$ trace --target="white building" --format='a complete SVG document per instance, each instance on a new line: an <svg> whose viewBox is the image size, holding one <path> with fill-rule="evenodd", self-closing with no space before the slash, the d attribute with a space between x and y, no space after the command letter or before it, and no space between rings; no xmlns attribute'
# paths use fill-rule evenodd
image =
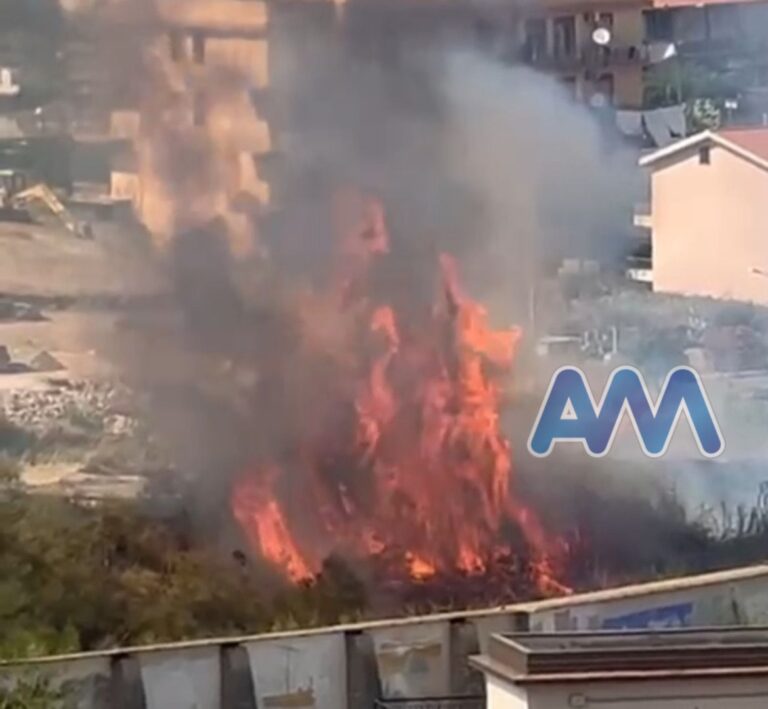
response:
<svg viewBox="0 0 768 709"><path fill-rule="evenodd" d="M487 694L487 709L563 709L572 707L602 709L763 709L768 706L768 628L729 628L721 630L680 630L585 633L496 635L491 638L486 655L471 658L472 665L484 672Z"/></svg>

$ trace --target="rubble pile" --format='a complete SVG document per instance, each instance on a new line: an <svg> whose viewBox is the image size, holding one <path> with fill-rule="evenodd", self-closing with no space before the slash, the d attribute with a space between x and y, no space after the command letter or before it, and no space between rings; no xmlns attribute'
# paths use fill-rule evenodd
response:
<svg viewBox="0 0 768 709"><path fill-rule="evenodd" d="M51 380L48 387L43 389L29 388L0 391L0 412L5 419L18 426L36 431L44 431L74 416L91 422L105 434L128 435L136 428L136 420L125 412L122 406L126 394L119 385L111 382L81 382L66 380L59 382Z"/></svg>

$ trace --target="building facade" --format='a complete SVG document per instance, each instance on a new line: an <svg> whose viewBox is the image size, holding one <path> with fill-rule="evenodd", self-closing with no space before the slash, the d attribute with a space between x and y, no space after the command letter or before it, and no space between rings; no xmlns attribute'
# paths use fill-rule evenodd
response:
<svg viewBox="0 0 768 709"><path fill-rule="evenodd" d="M542 2L524 6L513 24L513 39L516 55L522 62L555 75L576 99L598 106L613 104L630 108L641 108L643 97L643 68L646 62L645 31L643 12L645 5L644 0L613 1L594 0L577 4L568 0L546 0ZM596 30L603 30L603 37L611 37L606 44L598 44L594 39Z"/></svg>
<svg viewBox="0 0 768 709"><path fill-rule="evenodd" d="M715 133L703 132L648 155L641 160L641 165L651 170L651 200L649 220L651 247L651 278L654 291L679 294L768 303L768 215L764 206L768 203L768 129L745 129Z"/></svg>
<svg viewBox="0 0 768 709"><path fill-rule="evenodd" d="M140 98L139 108L112 112L111 137L128 142L130 148L116 159L111 176L111 193L114 199L131 199L141 220L159 240L165 242L174 234L216 219L222 220L234 251L247 252L251 246L254 216L270 207L271 189L265 177L261 160L272 152L272 136L263 109L263 97L269 84L268 9L265 3L246 0L158 0L159 25L144 52L154 86ZM177 160L181 169L184 162L192 175L175 170Z"/></svg>
<svg viewBox="0 0 768 709"><path fill-rule="evenodd" d="M523 62L556 75L577 99L598 106L611 105L619 109L639 109L684 102L701 89L725 96L740 96L744 109L765 110L768 58L764 50L768 42L768 4L751 0L717 2L684 0L543 0L516 7L511 32L514 56ZM730 77L721 81L717 75ZM703 86L709 80L713 86ZM738 74L735 86L734 71Z"/></svg>

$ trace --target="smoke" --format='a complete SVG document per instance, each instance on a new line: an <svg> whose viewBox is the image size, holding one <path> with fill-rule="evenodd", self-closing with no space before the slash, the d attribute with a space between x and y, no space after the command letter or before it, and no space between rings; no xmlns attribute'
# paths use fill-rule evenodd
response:
<svg viewBox="0 0 768 709"><path fill-rule="evenodd" d="M267 260L244 260L231 250L232 205L227 201L219 220L213 219L222 200L209 194L212 181L228 178L228 144L212 137L201 149L168 108L168 90L142 99L143 161L151 167L153 202L176 228L168 249L157 255L167 267L168 312L137 314L108 345L128 381L147 396L149 413L161 437L171 445L179 468L194 482L200 520L216 528L229 517L227 502L233 478L265 457L295 459L294 443L337 421L341 428L347 412L332 408L333 392L334 340L344 342L345 316L314 303L313 325L327 355L307 357L307 343L298 335L305 289L328 282L338 265L334 255L339 227L359 220L362 208L354 196L338 198L349 187L382 200L392 238L392 258L384 259L373 280L396 309L424 310L435 294L437 254L445 251L457 256L473 293L493 303L495 316L508 324L524 317L526 294L548 260L567 255L585 257L619 253L632 199L632 155L610 144L592 114L570 102L560 87L548 78L502 64L480 53L454 16L425 32L423 21L412 26L406 12L350 5L343 23L317 18L311 10L273 17L270 103L281 174L277 215L258 231ZM146 66L156 87L162 75L146 61L126 63L130 51L140 51L141 42L123 36L119 61L124 68ZM299 495L303 481L298 473L288 494ZM221 87L229 106L232 82ZM133 86L141 85L141 72L133 72ZM243 90L244 76L237 75L234 85ZM191 168L206 165L196 178Z"/></svg>
<svg viewBox="0 0 768 709"><path fill-rule="evenodd" d="M626 255L633 203L640 185L634 152L617 143L595 112L576 104L553 78L498 61L475 45L473 36L438 28L428 39L420 32L404 30L382 43L382 14L365 5L360 18L348 20L355 30L346 44L334 33L315 32L310 40L302 34L300 48L286 34L280 35L282 50L276 60L276 92L286 92L288 134L282 142L293 173L303 176L291 188L301 206L312 202L306 197L321 186L350 182L382 196L396 239L406 240L409 251L447 250L460 256L475 293L492 301L499 316L509 320L523 317L530 286L563 257L593 258L608 264ZM282 248L289 249L291 261L301 251L308 262L317 263L316 253L300 225L281 235ZM361 33L376 50L360 51ZM303 240L298 248L290 248L292 238Z"/></svg>
<svg viewBox="0 0 768 709"><path fill-rule="evenodd" d="M448 108L448 145L453 169L482 206L485 234L473 234L481 247L475 262L476 281L491 284L491 298L495 293L510 302L526 301L512 284L521 283L527 287L565 257L594 259L608 265L625 255L627 248L626 233L638 179L634 152L618 144L594 112L573 102L555 81L524 68L507 66L472 54L464 53L450 56L443 82Z"/></svg>

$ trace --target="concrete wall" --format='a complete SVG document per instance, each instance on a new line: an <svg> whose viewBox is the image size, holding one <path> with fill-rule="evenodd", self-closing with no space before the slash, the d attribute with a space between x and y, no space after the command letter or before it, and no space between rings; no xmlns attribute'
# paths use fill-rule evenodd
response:
<svg viewBox="0 0 768 709"><path fill-rule="evenodd" d="M694 149L682 158L660 164L652 173L652 207L653 287L655 291L768 303L768 277L751 272L753 268L768 270L768 209L768 172L723 148L713 146L710 151L710 164L700 164L698 150Z"/></svg>
<svg viewBox="0 0 768 709"><path fill-rule="evenodd" d="M42 675L67 688L80 709L260 709L291 706L300 709L370 709L376 700L479 696L483 690L483 676L468 669L467 656L484 652L491 634L525 629L540 630L768 623L768 565L617 589L559 599L477 611L373 622L306 631L191 642L0 664L0 684L8 686L24 677ZM401 709L418 704L398 703Z"/></svg>
<svg viewBox="0 0 768 709"><path fill-rule="evenodd" d="M487 709L529 709L529 695L524 689L489 676L486 687L487 691L486 697ZM564 704L560 706L568 706Z"/></svg>

